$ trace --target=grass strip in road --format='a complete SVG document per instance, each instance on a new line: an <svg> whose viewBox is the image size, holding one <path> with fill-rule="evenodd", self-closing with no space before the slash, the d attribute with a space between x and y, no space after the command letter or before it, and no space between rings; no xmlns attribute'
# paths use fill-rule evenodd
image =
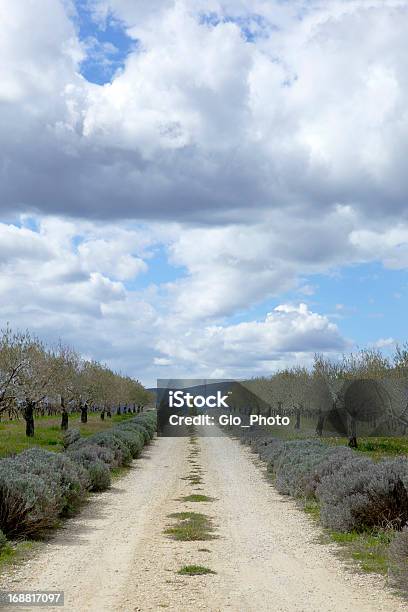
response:
<svg viewBox="0 0 408 612"><path fill-rule="evenodd" d="M211 502L215 501L216 498L210 497L206 495L200 494L190 494L192 495L185 496L181 498L180 497L180 501L187 502Z"/></svg>
<svg viewBox="0 0 408 612"><path fill-rule="evenodd" d="M200 476L198 475L193 474L182 478L180 479L188 481L191 483L189 484L195 485L202 484L202 480Z"/></svg>
<svg viewBox="0 0 408 612"><path fill-rule="evenodd" d="M176 519L178 522L166 529L164 533L179 541L201 541L214 539L216 537L213 533L214 529L212 519L204 514L193 512L177 512L169 515L169 518Z"/></svg>
<svg viewBox="0 0 408 612"><path fill-rule="evenodd" d="M181 568L177 573L181 575L195 576L198 575L216 574L216 572L206 567L198 565L186 565Z"/></svg>

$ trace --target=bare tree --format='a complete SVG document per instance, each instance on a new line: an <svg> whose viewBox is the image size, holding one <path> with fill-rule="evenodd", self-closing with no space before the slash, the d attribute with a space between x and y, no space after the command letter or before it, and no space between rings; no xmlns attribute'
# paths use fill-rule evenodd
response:
<svg viewBox="0 0 408 612"><path fill-rule="evenodd" d="M69 420L69 406L74 405L80 408L82 422L87 423L89 408L102 410L103 418L106 411L109 418L113 406L124 405L128 407L132 405L144 406L152 400L152 396L144 388L139 381L112 371L108 367L93 360L85 360L73 349L60 343L54 350L47 349L40 340L28 332L14 332L8 327L0 332L0 415L7 410L11 414L22 414L26 422L26 434L31 437L35 434L34 418L37 409L44 411L46 405L50 414L54 409L52 405L59 404L61 415L61 429L67 429ZM127 407L125 413L132 412Z"/></svg>
<svg viewBox="0 0 408 612"><path fill-rule="evenodd" d="M53 354L46 350L44 346L38 338L32 337L27 331L24 341L24 365L19 369L14 388L16 400L21 409L22 414L26 422L26 435L30 437L34 436L34 411L37 405L44 401L47 396L52 393L54 385L54 379L56 372L56 362Z"/></svg>

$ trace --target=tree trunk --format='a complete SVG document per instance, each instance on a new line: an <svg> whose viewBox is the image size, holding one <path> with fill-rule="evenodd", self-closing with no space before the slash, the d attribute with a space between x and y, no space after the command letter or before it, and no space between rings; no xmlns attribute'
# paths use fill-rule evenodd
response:
<svg viewBox="0 0 408 612"><path fill-rule="evenodd" d="M301 429L300 428L301 418L301 411L299 407L297 407L296 406L295 411L296 420L294 428L297 430Z"/></svg>
<svg viewBox="0 0 408 612"><path fill-rule="evenodd" d="M33 437L35 432L34 419L34 412L35 402L31 401L27 399L25 405L23 415L26 422L26 437Z"/></svg>
<svg viewBox="0 0 408 612"><path fill-rule="evenodd" d="M117 409L117 413L115 414L120 415L121 415L121 406L119 405Z"/></svg>
<svg viewBox="0 0 408 612"><path fill-rule="evenodd" d="M316 427L316 434L320 437L321 437L323 433L324 423L325 418L324 415L320 409L319 410L318 415L318 419Z"/></svg>
<svg viewBox="0 0 408 612"><path fill-rule="evenodd" d="M64 431L68 430L68 413L65 408L64 408L62 412L61 419L61 430Z"/></svg>
<svg viewBox="0 0 408 612"><path fill-rule="evenodd" d="M357 436L356 427L356 422L353 416L349 415L348 422L348 446L351 448L358 448Z"/></svg>
<svg viewBox="0 0 408 612"><path fill-rule="evenodd" d="M85 404L80 403L81 419L81 423L87 423L88 418L88 406L86 402L85 403Z"/></svg>
<svg viewBox="0 0 408 612"><path fill-rule="evenodd" d="M65 432L68 428L68 413L65 407L65 400L62 396L61 399L61 430Z"/></svg>

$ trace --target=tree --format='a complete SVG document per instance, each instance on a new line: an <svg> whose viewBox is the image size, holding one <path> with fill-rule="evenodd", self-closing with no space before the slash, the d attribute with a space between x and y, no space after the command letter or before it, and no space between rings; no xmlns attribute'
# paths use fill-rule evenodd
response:
<svg viewBox="0 0 408 612"><path fill-rule="evenodd" d="M19 370L15 381L14 390L17 403L21 407L21 411L26 422L26 435L30 437L34 436L34 410L38 404L44 401L47 396L52 393L56 371L56 362L53 354L46 350L40 340L26 332L22 346L22 350L24 357L23 365Z"/></svg>
<svg viewBox="0 0 408 612"><path fill-rule="evenodd" d="M73 402L79 403L80 399L80 379L81 359L79 354L71 347L59 343L55 355L55 367L56 371L54 379L54 386L53 393L56 399L60 402L61 412L61 429L64 430L68 429L68 423L69 415L68 406Z"/></svg>
<svg viewBox="0 0 408 612"><path fill-rule="evenodd" d="M11 409L16 409L16 388L18 377L20 373L26 365L27 357L27 348L31 341L29 333L13 332L8 325L5 329L0 331L0 414Z"/></svg>
<svg viewBox="0 0 408 612"><path fill-rule="evenodd" d="M59 404L61 412L61 429L68 429L69 406L73 404L79 407L83 424L87 422L89 406L98 407L102 410L101 415L111 417L111 407L123 404L127 407L136 404L143 406L152 401L152 396L143 387L139 381L112 371L106 366L94 360L85 360L72 348L61 343L53 350L48 349L39 339L28 332L14 332L8 327L0 332L0 415L5 411L22 414L26 422L26 432L31 438L34 434L34 418L36 410L43 410L47 404L49 413L51 404ZM131 411L126 408L126 413Z"/></svg>

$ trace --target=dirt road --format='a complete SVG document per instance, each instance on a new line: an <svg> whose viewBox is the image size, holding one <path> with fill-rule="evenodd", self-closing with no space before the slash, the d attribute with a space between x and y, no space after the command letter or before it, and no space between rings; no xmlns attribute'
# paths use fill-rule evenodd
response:
<svg viewBox="0 0 408 612"><path fill-rule="evenodd" d="M77 518L69 521L50 543L42 545L40 552L29 562L1 580L1 589L24 590L65 590L65 612L120 612L170 610L180 612L189 612L198 610L244 612L356 612L391 612L408 609L403 603L385 590L383 580L376 577L350 574L329 548L318 543L319 531L293 502L277 494L264 478L264 469L248 450L231 438L198 438L196 461L203 468L202 483L195 485L183 479L191 470L191 444L187 438L162 438L154 442L134 464L130 472L116 483L110 491L96 496ZM171 540L162 533L169 523L168 513L187 510L204 513L214 518L218 539L196 542ZM176 572L187 563L210 567L217 574L201 576L181 576ZM216 501L199 503L181 501L180 497L194 492L214 497Z"/></svg>

